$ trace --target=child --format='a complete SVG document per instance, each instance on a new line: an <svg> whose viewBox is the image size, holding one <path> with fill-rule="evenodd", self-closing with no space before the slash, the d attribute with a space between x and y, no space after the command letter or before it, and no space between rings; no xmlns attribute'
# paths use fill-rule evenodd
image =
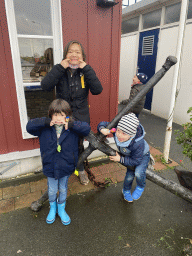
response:
<svg viewBox="0 0 192 256"><path fill-rule="evenodd" d="M70 224L71 220L65 210L68 182L69 177L74 171L78 161L78 146L79 136L86 136L90 133L90 128L89 124L85 122L75 121L72 118L72 112L68 103L61 99L56 99L50 104L48 113L50 118L43 117L30 120L27 124L27 131L31 134L39 137L41 157L42 157L43 173L47 176L48 194L50 206L50 210L46 220L49 225L55 221L57 206L58 208L58 214L60 217L63 224L66 225ZM57 197L57 191L59 191L58 200Z"/></svg>
<svg viewBox="0 0 192 256"><path fill-rule="evenodd" d="M121 104L126 105L141 91L145 84L148 78L146 74L142 73L137 73L133 78L133 84L131 86L130 95L128 99L121 102ZM131 108L129 112L132 112L138 117L144 106L146 97L145 95L133 108Z"/></svg>
<svg viewBox="0 0 192 256"><path fill-rule="evenodd" d="M149 146L144 139L145 132L143 128L138 119L134 113L130 113L123 116L118 123L116 132L114 133L114 137L117 147L120 152L118 154L116 151L116 156L109 156L110 160L118 162L122 164L127 167L127 172L124 180L124 184L122 192L125 200L129 202L133 202L133 200L138 200L141 196L144 190L146 183L146 171L150 158ZM98 131L107 136L111 132L105 128L108 124L108 122L101 122L98 126ZM136 176L136 187L133 193L131 194L132 183L134 179Z"/></svg>
<svg viewBox="0 0 192 256"><path fill-rule="evenodd" d="M88 102L88 98L89 90L93 95L97 95L101 93L103 89L101 84L95 72L91 66L86 63L86 57L82 44L76 40L71 41L65 46L63 60L58 64L54 65L52 69L45 77L42 81L41 84L42 89L48 91L52 90L56 87L56 98L61 98L65 100L70 104L75 120L83 121L89 123L90 123L89 108ZM89 182L83 164L79 168L79 175L80 181L82 185L87 185ZM79 152L82 152L84 150L83 145L83 138L80 139L79 146Z"/></svg>

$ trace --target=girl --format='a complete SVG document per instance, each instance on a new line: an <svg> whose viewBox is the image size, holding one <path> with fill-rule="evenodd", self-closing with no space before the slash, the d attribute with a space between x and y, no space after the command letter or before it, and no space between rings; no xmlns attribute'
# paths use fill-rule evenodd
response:
<svg viewBox="0 0 192 256"><path fill-rule="evenodd" d="M42 81L41 86L43 90L53 90L56 86L56 98L61 98L68 102L71 107L73 114L74 118L80 121L84 121L90 124L89 108L88 103L88 95L90 90L93 95L97 95L101 93L103 88L100 82L91 66L86 63L86 56L84 50L82 46L79 42L75 40L76 41L70 41L66 46L64 50L64 55L63 59L60 64L55 65L52 69ZM83 185L87 185L89 181L85 173L83 163L79 169L79 173L80 181ZM83 138L81 138L80 143L80 147L79 151L83 151Z"/></svg>
<svg viewBox="0 0 192 256"><path fill-rule="evenodd" d="M123 193L124 199L129 202L133 202L133 200L138 200L141 196L144 190L146 183L146 171L150 158L149 146L144 139L145 133L144 129L140 123L138 119L134 113L130 113L123 116L118 123L116 132L114 135L115 142L120 152L118 154L116 151L116 156L109 156L110 160L118 162L122 164L127 167L127 172L124 180ZM106 122L101 122L98 126L98 131L107 136L110 132L109 129L104 128L109 124ZM136 177L136 187L133 193L131 195L131 190L134 177Z"/></svg>
<svg viewBox="0 0 192 256"><path fill-rule="evenodd" d="M78 161L78 146L79 136L86 136L90 133L90 128L89 124L85 122L75 121L72 118L72 112L68 103L61 99L56 99L50 104L48 113L50 118L43 117L30 120L27 124L27 129L28 133L39 137L41 157L42 158L43 172L47 177L48 189L48 194L50 206L50 210L46 220L49 225L55 221L57 206L58 208L58 214L60 217L63 224L68 225L71 221L65 210L66 199L67 195L68 180L70 176L74 171ZM57 200L57 191L59 191L59 195Z"/></svg>

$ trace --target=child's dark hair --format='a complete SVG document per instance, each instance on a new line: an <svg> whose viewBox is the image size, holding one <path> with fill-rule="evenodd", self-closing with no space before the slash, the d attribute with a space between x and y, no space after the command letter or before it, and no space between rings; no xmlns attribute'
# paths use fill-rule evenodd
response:
<svg viewBox="0 0 192 256"><path fill-rule="evenodd" d="M83 61L86 61L86 55L84 49L82 45L79 41L75 40L70 41L65 47L64 50L63 59L66 59L66 56L68 52L70 46L75 43L79 45L80 46L82 51Z"/></svg>
<svg viewBox="0 0 192 256"><path fill-rule="evenodd" d="M70 119L71 122L72 116L72 111L68 102L62 99L57 99L52 101L49 107L48 114L49 118L52 118L52 115L56 113L60 113L62 112L66 114Z"/></svg>

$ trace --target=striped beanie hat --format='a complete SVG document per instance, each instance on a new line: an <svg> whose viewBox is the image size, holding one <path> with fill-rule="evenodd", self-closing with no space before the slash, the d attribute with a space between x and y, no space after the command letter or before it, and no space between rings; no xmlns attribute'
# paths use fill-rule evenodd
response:
<svg viewBox="0 0 192 256"><path fill-rule="evenodd" d="M134 113L130 113L128 114L123 116L120 120L117 126L117 128L118 128L124 132L125 133L131 136L132 136L136 135L137 131L137 127L139 126L139 121L135 114Z"/></svg>

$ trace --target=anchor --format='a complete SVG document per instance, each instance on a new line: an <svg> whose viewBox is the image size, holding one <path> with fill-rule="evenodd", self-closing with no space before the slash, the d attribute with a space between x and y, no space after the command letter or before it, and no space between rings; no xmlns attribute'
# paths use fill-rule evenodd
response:
<svg viewBox="0 0 192 256"><path fill-rule="evenodd" d="M166 73L171 67L177 63L177 58L173 56L168 56L165 62L160 70L146 83L144 88L124 107L108 125L106 128L110 130L111 129L117 126L118 123L122 116L128 113L132 107L133 107L153 88ZM106 136L100 133L96 133L96 134L92 131L90 131L89 135L84 138L89 142L89 145L83 152L80 156L77 165L77 169L81 165L94 150L99 150L105 154L109 156L116 156L116 150L107 145L105 141ZM192 202L192 193L178 184L163 178L158 175L152 171L148 168L146 172L146 178L167 190L182 197L184 199L188 201ZM31 204L31 209L34 211L39 211L44 203L48 198L48 192L46 191L41 197L41 198Z"/></svg>

